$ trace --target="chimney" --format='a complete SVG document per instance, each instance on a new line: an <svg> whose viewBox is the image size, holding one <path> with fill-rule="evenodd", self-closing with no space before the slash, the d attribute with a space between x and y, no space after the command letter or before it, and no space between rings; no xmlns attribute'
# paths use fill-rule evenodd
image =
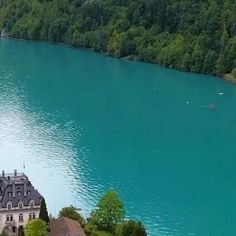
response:
<svg viewBox="0 0 236 236"><path fill-rule="evenodd" d="M13 180L12 187L13 185L12 190L12 195L14 199L16 195L15 191L16 192L15 186L15 182Z"/></svg>
<svg viewBox="0 0 236 236"><path fill-rule="evenodd" d="M5 177L5 172L6 171L2 170L2 177Z"/></svg>
<svg viewBox="0 0 236 236"><path fill-rule="evenodd" d="M17 170L15 168L14 173L15 178L17 175Z"/></svg>

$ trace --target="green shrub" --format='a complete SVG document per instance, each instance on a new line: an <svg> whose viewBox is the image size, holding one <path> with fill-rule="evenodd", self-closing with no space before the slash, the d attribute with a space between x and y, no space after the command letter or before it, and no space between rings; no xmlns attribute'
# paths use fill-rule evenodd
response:
<svg viewBox="0 0 236 236"><path fill-rule="evenodd" d="M47 236L48 234L47 226L46 222L42 221L44 220L38 219L34 219L36 220L30 220L26 225L24 229L24 232L25 236Z"/></svg>
<svg viewBox="0 0 236 236"><path fill-rule="evenodd" d="M86 235L91 236L96 236L99 234L96 233L97 229L97 226L92 224L87 224L84 229L84 230L86 234Z"/></svg>
<svg viewBox="0 0 236 236"><path fill-rule="evenodd" d="M3 231L0 235L1 236L8 236L8 235L3 229Z"/></svg>
<svg viewBox="0 0 236 236"><path fill-rule="evenodd" d="M146 230L145 229L143 225L140 221L129 220L129 221L124 222L118 225L117 226L115 231L116 235L117 236L147 236Z"/></svg>

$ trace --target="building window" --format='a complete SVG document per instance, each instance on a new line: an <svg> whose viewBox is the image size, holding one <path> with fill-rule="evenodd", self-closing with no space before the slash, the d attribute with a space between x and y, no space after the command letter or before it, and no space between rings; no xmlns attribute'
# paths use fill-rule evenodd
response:
<svg viewBox="0 0 236 236"><path fill-rule="evenodd" d="M18 190L17 195L20 196L21 194L20 190L19 192Z"/></svg>
<svg viewBox="0 0 236 236"><path fill-rule="evenodd" d="M6 216L6 221L8 222L13 221L13 215L11 214Z"/></svg>
<svg viewBox="0 0 236 236"><path fill-rule="evenodd" d="M32 218L32 214L30 212L29 214L29 220L33 219Z"/></svg>
<svg viewBox="0 0 236 236"><path fill-rule="evenodd" d="M13 233L16 233L16 227L13 227L12 230Z"/></svg>
<svg viewBox="0 0 236 236"><path fill-rule="evenodd" d="M8 196L11 197L12 196L12 192L8 192Z"/></svg>
<svg viewBox="0 0 236 236"><path fill-rule="evenodd" d="M23 222L24 221L23 218L23 214L21 212L19 215L19 222Z"/></svg>
<svg viewBox="0 0 236 236"><path fill-rule="evenodd" d="M27 195L30 195L30 190L28 190L27 193Z"/></svg>
<svg viewBox="0 0 236 236"><path fill-rule="evenodd" d="M37 218L36 217L35 213L33 213L33 219Z"/></svg>

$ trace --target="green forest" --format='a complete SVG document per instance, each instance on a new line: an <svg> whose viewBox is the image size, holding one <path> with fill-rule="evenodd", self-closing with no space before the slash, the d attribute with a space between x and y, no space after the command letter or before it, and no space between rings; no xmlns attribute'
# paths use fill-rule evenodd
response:
<svg viewBox="0 0 236 236"><path fill-rule="evenodd" d="M122 57L156 63L166 66L183 70L224 76L229 81L236 81L236 0L231 0L0 0L0 27L10 37L34 40L44 40L59 43L65 43L72 46L90 48L117 57Z"/></svg>

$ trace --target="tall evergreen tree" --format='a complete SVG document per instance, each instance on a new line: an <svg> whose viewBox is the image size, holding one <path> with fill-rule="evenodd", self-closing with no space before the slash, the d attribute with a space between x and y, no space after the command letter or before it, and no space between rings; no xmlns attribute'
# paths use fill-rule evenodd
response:
<svg viewBox="0 0 236 236"><path fill-rule="evenodd" d="M47 209L46 203L44 198L42 198L40 209L39 218L46 222L46 223L50 223L48 222L50 221Z"/></svg>

